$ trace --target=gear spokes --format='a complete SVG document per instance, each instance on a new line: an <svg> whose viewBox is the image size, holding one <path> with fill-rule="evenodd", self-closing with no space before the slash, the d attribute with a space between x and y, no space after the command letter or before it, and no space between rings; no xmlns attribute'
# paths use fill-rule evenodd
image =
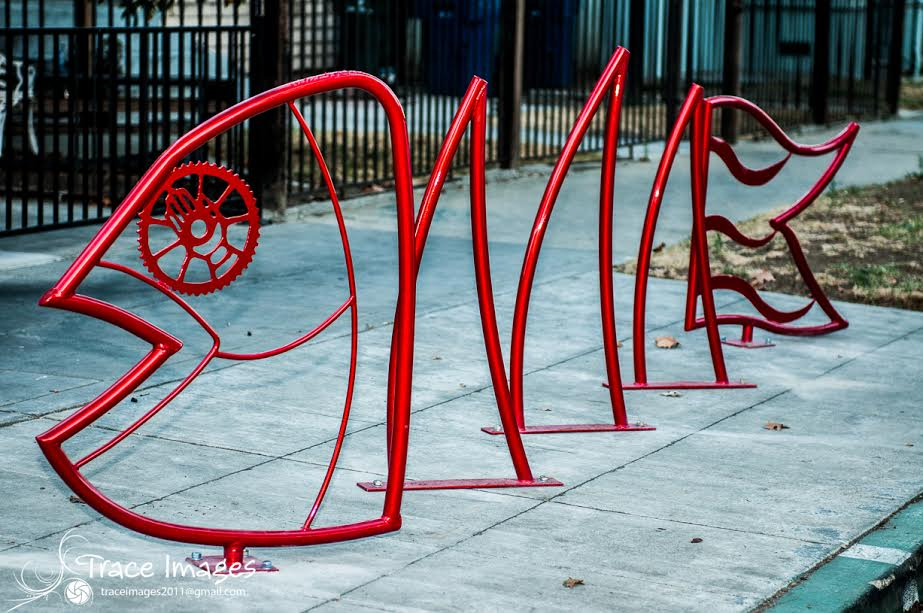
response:
<svg viewBox="0 0 923 613"><path fill-rule="evenodd" d="M211 163L198 162L180 165L170 174L161 193L141 210L138 223L139 248L144 265L154 277L179 293L197 295L209 293L225 287L241 274L251 261L258 243L259 231L259 213L254 195L247 184L238 175L225 168ZM191 268L197 269L191 276Z"/></svg>

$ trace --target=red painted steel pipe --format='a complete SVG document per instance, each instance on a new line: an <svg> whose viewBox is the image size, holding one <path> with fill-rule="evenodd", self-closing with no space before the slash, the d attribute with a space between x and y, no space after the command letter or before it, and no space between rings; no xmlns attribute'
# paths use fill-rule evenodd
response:
<svg viewBox="0 0 923 613"><path fill-rule="evenodd" d="M619 113L624 92L629 52L620 46L614 53L580 113L556 162L539 205L527 246L517 291L512 330L510 358L510 392L519 431L532 434L556 432L591 431L650 430L650 426L629 423L623 395L617 353L612 274L612 235L614 179L618 145ZM537 265L543 241L554 206L575 155L606 95L609 95L600 184L599 217L599 248L598 257L602 330L607 373L612 383L609 390L614 420L614 425L597 424L527 427L525 422L523 390L525 341L529 307ZM485 428L490 434L497 434L497 430Z"/></svg>
<svg viewBox="0 0 923 613"><path fill-rule="evenodd" d="M487 222L485 168L487 97L487 82L479 77L474 77L461 101L442 144L422 198L415 224L415 271L419 270L438 201L466 130L470 127L470 159L469 164L472 246L478 303L486 354L499 415L517 479L461 479L407 482L407 489L453 489L493 487L547 486L549 482L534 479L513 413L506 370L500 340L491 278ZM363 483L359 485L370 491L377 491L381 487ZM389 367L394 370L395 366L393 356Z"/></svg>
<svg viewBox="0 0 923 613"><path fill-rule="evenodd" d="M701 86L693 84L678 114L677 120L670 133L655 176L650 196L640 240L635 281L633 309L633 330L632 335L634 378L637 386L645 386L648 382L646 363L646 327L647 295L656 228L667 183L683 136L692 119L693 114L703 96L703 90Z"/></svg>

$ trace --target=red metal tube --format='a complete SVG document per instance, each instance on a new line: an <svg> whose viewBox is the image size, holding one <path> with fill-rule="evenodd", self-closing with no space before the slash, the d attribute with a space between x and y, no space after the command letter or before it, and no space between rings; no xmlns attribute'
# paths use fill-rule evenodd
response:
<svg viewBox="0 0 923 613"><path fill-rule="evenodd" d="M320 508L331 481L344 441L355 387L358 353L358 318L357 291L353 261L346 227L334 182L317 141L300 111L291 100L288 104L308 141L325 183L335 215L343 249L350 296L348 300L351 316L351 335L350 362L343 413L334 448L324 479L302 528L309 529Z"/></svg>
<svg viewBox="0 0 923 613"><path fill-rule="evenodd" d="M419 268L440 195L465 132L470 124L470 159L469 163L472 245L479 312L491 379L500 419L515 472L517 478L489 478L408 481L404 485L405 489L456 489L511 487L540 487L562 485L559 481L548 478L537 480L533 476L513 413L504 361L500 341L491 279L487 222L485 172L487 82L474 76L460 102L438 154L420 205L415 224L415 266ZM363 481L359 486L368 491L381 491L386 485ZM392 358L390 368L395 368ZM391 435L388 431L389 445Z"/></svg>
<svg viewBox="0 0 923 613"><path fill-rule="evenodd" d="M703 97L703 87L693 84L688 93L669 136L656 173L649 200L641 236L637 261L633 308L633 330L632 335L634 376L635 386L642 387L648 383L646 364L646 310L651 258L653 252L656 226L668 180L683 136L692 119L693 114Z"/></svg>
<svg viewBox="0 0 923 613"><path fill-rule="evenodd" d="M553 169L537 211L527 246L517 291L512 330L510 361L510 386L511 398L519 430L524 433L573 432L575 425L527 427L525 422L523 390L525 341L529 307L535 274L542 244L553 209L567 173L581 142L606 95L610 96L607 119L600 187L599 256L600 305L607 373L614 384L610 388L610 398L615 423L611 425L592 424L580 426L581 431L649 430L654 428L641 424L629 424L624 403L618 363L613 298L611 261L612 255L612 212L614 188L614 176L618 144L619 114L629 56L627 49L619 47L610 59L603 73L591 92L567 139ZM483 428L489 434L500 434L495 428Z"/></svg>
<svg viewBox="0 0 923 613"><path fill-rule="evenodd" d="M690 266L689 279L689 287L700 287L707 335L717 384L725 384L729 382L718 328L708 260L707 226L705 216L705 205L707 189L709 153L708 144L711 133L712 114L707 104L698 104L691 123L692 135L691 160L692 168L692 198L693 218L692 253L696 261L694 266ZM695 300L691 304L693 320L695 316ZM687 329L689 325L689 312L687 308Z"/></svg>
<svg viewBox="0 0 923 613"><path fill-rule="evenodd" d="M615 81L611 91L606 121L606 130L601 168L599 210L598 264L601 320L606 369L609 385L608 390L615 425L625 427L629 426L623 391L618 356L618 346L614 305L614 288L612 267L614 187L618 142L618 134L624 73L615 75Z"/></svg>

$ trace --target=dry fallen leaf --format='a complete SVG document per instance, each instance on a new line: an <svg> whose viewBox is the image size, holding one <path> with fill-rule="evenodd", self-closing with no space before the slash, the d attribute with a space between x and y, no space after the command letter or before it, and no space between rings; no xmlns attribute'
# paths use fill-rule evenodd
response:
<svg viewBox="0 0 923 613"><path fill-rule="evenodd" d="M672 349L678 347L680 343L674 337L670 336L660 336L655 338L655 345L657 348Z"/></svg>
<svg viewBox="0 0 923 613"><path fill-rule="evenodd" d="M584 580L579 578L568 577L563 583L564 587L571 589L579 585L584 585Z"/></svg>
<svg viewBox="0 0 923 613"><path fill-rule="evenodd" d="M623 342L619 340L617 342L617 348L622 348L623 346Z"/></svg>
<svg viewBox="0 0 923 613"><path fill-rule="evenodd" d="M657 246L653 247L652 252L657 253L663 250L666 246L665 242L660 242Z"/></svg>
<svg viewBox="0 0 923 613"><path fill-rule="evenodd" d="M703 542L703 539L699 537L695 537L690 540L690 543L695 543L695 544Z"/></svg>
<svg viewBox="0 0 923 613"><path fill-rule="evenodd" d="M768 421L763 427L768 430L779 431L784 429L788 429L790 427L780 422Z"/></svg>
<svg viewBox="0 0 923 613"><path fill-rule="evenodd" d="M674 390L663 392L659 395L666 397L682 397L682 393L679 392L675 390Z"/></svg>
<svg viewBox="0 0 923 613"><path fill-rule="evenodd" d="M761 269L752 275L750 281L755 288L760 289L772 282L776 279L769 270Z"/></svg>
<svg viewBox="0 0 923 613"><path fill-rule="evenodd" d="M82 499L75 495L70 495L69 497L69 501L74 504L86 504Z"/></svg>

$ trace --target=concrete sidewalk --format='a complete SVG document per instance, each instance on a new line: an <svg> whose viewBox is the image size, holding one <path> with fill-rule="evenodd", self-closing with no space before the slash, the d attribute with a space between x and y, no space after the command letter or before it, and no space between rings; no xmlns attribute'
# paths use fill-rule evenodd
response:
<svg viewBox="0 0 923 613"><path fill-rule="evenodd" d="M731 376L758 382L758 389L688 392L673 398L654 392L628 392L630 417L656 425L654 432L530 436L525 440L533 470L565 481L564 488L407 493L402 531L366 540L309 548L260 551L283 571L227 580L173 576L168 570L192 548L132 534L75 500L42 458L33 438L90 400L143 355L145 345L95 320L34 306L96 229L78 229L0 240L0 251L20 253L0 276L4 320L0 327L0 611L24 596L13 575L40 586L31 569L57 574L59 543L70 528L75 552L125 564L151 562L153 578L83 577L94 591L93 606L102 610L168 610L203 605L229 610L671 610L738 611L752 609L886 519L923 491L923 417L919 410L923 313L846 304L837 305L852 323L846 331L815 339L777 338L774 350L726 351ZM346 320L302 348L269 361L214 364L152 422L83 471L104 493L145 515L186 524L280 530L303 522L329 458L340 414L349 342ZM513 476L503 442L478 430L497 421L474 297L466 191L452 184L443 196L420 274L409 478ZM526 418L533 423L603 421L608 414L598 316L594 251L597 168L572 172L551 223L533 298L526 354ZM279 344L312 327L344 299L346 288L336 230L320 205L311 205L287 223L265 226L254 263L228 290L193 302L220 331L227 350L256 350ZM382 499L354 485L385 474L384 396L395 282L393 215L386 197L348 204L348 225L358 276L360 321L358 390L343 454L318 526L377 517ZM208 339L186 315L148 288L113 272L93 273L81 292L118 304L180 336L187 346L136 394L66 446L72 457L111 437L171 390L208 348ZM497 305L505 347L523 246L545 179L534 166L515 177L493 174L488 194ZM923 120L868 124L841 176L859 182L887 180L917 169ZM650 350L651 378L708 377L705 335L681 331L683 283L654 281L648 334L674 334L683 344L675 351ZM712 204L737 219L783 205L804 190L817 168L791 168L782 189L743 191L714 163ZM655 164L628 162L617 169L617 261L633 255ZM670 243L688 236L688 158L678 160L658 238ZM630 330L632 277L616 275L616 307L621 338ZM129 230L108 257L140 269L133 233ZM71 608L63 597L69 573L53 595L17 610ZM743 145L745 162L775 160L768 142ZM620 350L624 376L630 378L631 343ZM772 295L773 305L795 306L801 299ZM732 296L720 296L724 308L745 308ZM765 421L784 422L787 430L766 431ZM571 590L561 584L570 576L585 581Z"/></svg>

